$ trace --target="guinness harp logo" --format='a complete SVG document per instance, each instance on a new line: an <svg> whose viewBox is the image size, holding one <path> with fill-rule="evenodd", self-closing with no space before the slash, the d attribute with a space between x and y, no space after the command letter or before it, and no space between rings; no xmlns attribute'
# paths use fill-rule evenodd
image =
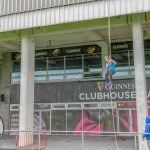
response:
<svg viewBox="0 0 150 150"><path fill-rule="evenodd" d="M16 53L15 58L17 60L21 59L21 53Z"/></svg>
<svg viewBox="0 0 150 150"><path fill-rule="evenodd" d="M53 52L53 56L58 56L60 53L60 49L55 49Z"/></svg>
<svg viewBox="0 0 150 150"><path fill-rule="evenodd" d="M90 54L94 52L95 50L95 46L89 46L87 50L88 53Z"/></svg>
<svg viewBox="0 0 150 150"><path fill-rule="evenodd" d="M97 84L99 91L102 91L104 88L104 82L97 82Z"/></svg>

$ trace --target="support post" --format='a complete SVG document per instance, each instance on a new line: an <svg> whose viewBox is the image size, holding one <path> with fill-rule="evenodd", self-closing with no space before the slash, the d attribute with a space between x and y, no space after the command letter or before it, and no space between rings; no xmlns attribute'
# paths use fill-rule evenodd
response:
<svg viewBox="0 0 150 150"><path fill-rule="evenodd" d="M147 115L147 95L146 84L145 67L144 49L143 34L141 22L141 18L139 14L137 14L132 16L132 25L133 43L134 63L135 72L135 76L136 94L136 99L137 113L138 131L139 133L143 133L144 132L143 129L145 126L145 119ZM142 141L142 135L140 135L138 136L139 146L139 150L143 150L143 147L146 146Z"/></svg>
<svg viewBox="0 0 150 150"><path fill-rule="evenodd" d="M34 56L35 50L35 43L32 38L30 34L30 33L27 32L23 34L21 44L21 74L20 93L20 107L19 126L19 130L22 131L33 131L33 126L34 108L34 72L35 54ZM23 132L19 133L19 146L24 146L28 145L33 144L33 133L31 132Z"/></svg>

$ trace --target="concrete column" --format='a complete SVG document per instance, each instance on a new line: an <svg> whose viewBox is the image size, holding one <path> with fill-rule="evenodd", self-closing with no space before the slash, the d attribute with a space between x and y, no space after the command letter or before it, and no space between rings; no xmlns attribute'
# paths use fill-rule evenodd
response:
<svg viewBox="0 0 150 150"><path fill-rule="evenodd" d="M33 130L33 124L34 106L34 66L35 58L34 60L35 47L35 43L31 37L30 34L27 33L22 36L21 47L21 74L20 93L20 109L19 126L19 130ZM29 131L27 134L23 133L20 133L19 144L21 146L32 144L33 140L32 132L30 135Z"/></svg>
<svg viewBox="0 0 150 150"><path fill-rule="evenodd" d="M140 15L137 14L132 17L132 25L133 43L134 60L135 76L136 94L137 115L138 127L138 132L142 133L144 132L143 130L145 126L145 119L147 115L147 95L146 84L145 67L144 49L143 34L141 23ZM139 135L139 150L143 150L143 145L144 147L142 140L142 135Z"/></svg>

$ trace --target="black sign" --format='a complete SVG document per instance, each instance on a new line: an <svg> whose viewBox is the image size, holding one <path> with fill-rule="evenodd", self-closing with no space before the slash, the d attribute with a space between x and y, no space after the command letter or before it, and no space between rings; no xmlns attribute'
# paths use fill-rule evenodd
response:
<svg viewBox="0 0 150 150"><path fill-rule="evenodd" d="M69 55L87 54L101 53L99 52L101 52L101 48L97 45L85 45L87 46L82 46L70 47L60 48L52 49L36 50L35 53L35 58L39 58L52 57L64 56ZM17 52L13 52L15 53L12 53L12 60L20 60L21 58L21 53Z"/></svg>
<svg viewBox="0 0 150 150"><path fill-rule="evenodd" d="M114 80L114 82L112 86L111 85L111 90L110 92L110 87L105 87L105 81L85 81L67 82L47 83L36 83L35 86L35 103L54 103L75 102L96 102L107 101L111 101L111 99L114 101L132 101L136 100L135 85L135 83L133 79L125 79L121 80ZM19 103L20 95L20 85L12 85L11 88L11 102L12 104L17 103ZM147 79L148 99L150 99L150 79Z"/></svg>
<svg viewBox="0 0 150 150"><path fill-rule="evenodd" d="M133 42L131 41L126 41L122 42L112 43L111 46L112 51L116 51L127 50L133 50ZM146 49L150 48L150 40L144 40L144 48Z"/></svg>

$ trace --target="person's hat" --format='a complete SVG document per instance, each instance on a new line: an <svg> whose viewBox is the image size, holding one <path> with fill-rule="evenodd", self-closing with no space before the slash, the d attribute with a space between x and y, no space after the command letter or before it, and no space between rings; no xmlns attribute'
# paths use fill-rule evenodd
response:
<svg viewBox="0 0 150 150"><path fill-rule="evenodd" d="M108 59L108 56L105 56L104 59Z"/></svg>

